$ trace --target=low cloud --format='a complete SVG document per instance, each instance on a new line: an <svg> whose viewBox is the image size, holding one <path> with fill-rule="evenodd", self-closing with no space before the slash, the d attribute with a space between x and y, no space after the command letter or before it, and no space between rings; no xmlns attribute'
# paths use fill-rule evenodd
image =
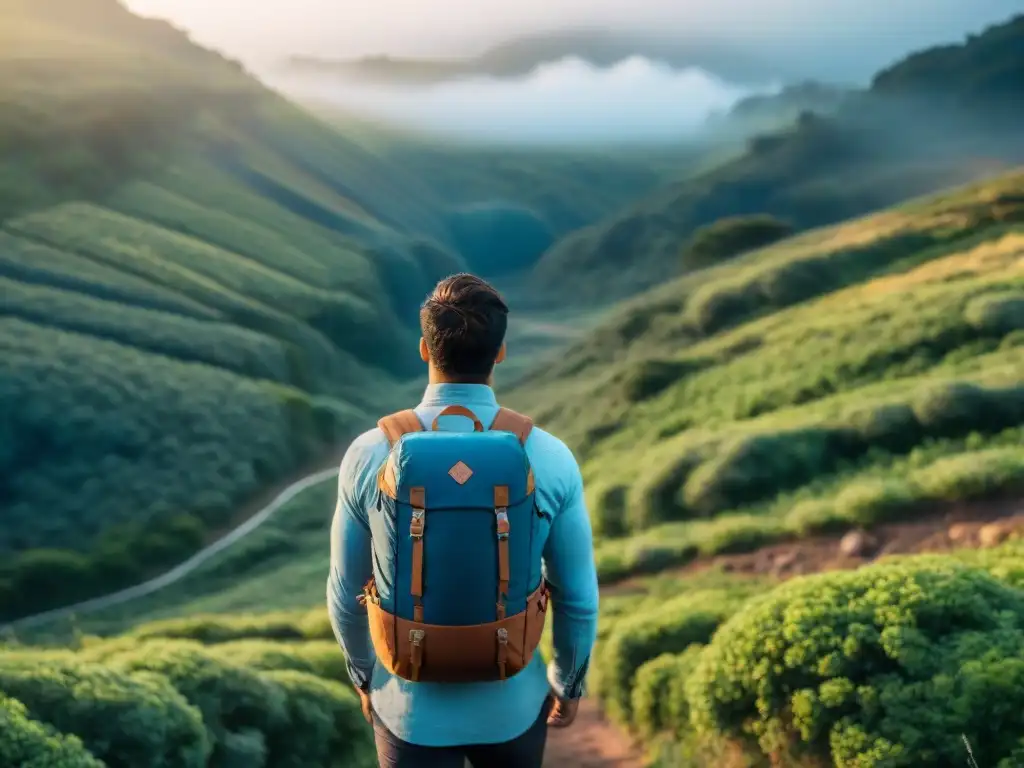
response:
<svg viewBox="0 0 1024 768"><path fill-rule="evenodd" d="M568 144L620 142L650 142L677 139L697 130L712 112L726 110L753 91L735 86L697 68L679 70L639 57L633 57L608 68L598 68L580 59L568 58L542 65L525 77L517 79L471 78L424 86L388 86L335 79L290 79L282 88L297 97L326 102L353 114L451 138L489 142L544 144ZM767 84L762 91L776 90L775 84Z"/></svg>

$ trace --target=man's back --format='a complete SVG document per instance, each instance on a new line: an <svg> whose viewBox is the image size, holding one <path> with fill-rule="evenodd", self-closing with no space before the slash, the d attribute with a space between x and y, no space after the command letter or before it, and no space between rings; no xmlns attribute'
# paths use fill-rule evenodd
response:
<svg viewBox="0 0 1024 768"><path fill-rule="evenodd" d="M408 743L427 746L494 744L513 740L532 726L548 692L570 699L579 698L596 632L598 597L590 528L579 470L573 456L561 441L540 429L534 429L524 445L536 482L536 504L541 515L537 534L542 540L544 575L551 590L555 655L548 675L538 653L526 669L505 681L463 684L412 682L393 676L376 663L369 635L365 608L357 601L364 585L372 576L371 534L377 509L377 474L389 454L389 442L381 430L372 430L354 441L341 466L338 505L332 529L332 560L328 588L328 603L335 632L347 656L351 676L358 687L368 681L374 711L391 734ZM446 406L461 405L472 411L485 426L491 424L499 409L490 386L479 384L438 384L429 386L415 413L427 428ZM462 416L444 416L438 428L453 431L473 430L472 421Z"/></svg>

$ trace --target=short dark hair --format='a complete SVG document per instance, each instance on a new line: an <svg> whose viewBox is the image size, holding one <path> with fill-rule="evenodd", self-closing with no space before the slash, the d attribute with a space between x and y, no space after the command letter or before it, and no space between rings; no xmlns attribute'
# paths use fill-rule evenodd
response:
<svg viewBox="0 0 1024 768"><path fill-rule="evenodd" d="M460 273L440 281L422 306L420 314L421 328L433 365L442 374L468 382L484 383L490 375L506 335L508 308L498 291L483 279L470 274Z"/></svg>

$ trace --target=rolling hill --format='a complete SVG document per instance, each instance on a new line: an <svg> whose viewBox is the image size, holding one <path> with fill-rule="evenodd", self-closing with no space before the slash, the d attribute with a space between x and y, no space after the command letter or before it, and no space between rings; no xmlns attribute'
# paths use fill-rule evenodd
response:
<svg viewBox="0 0 1024 768"><path fill-rule="evenodd" d="M432 84L454 79L480 77L507 79L525 76L540 66L572 57L604 69L632 57L642 57L677 68L699 68L731 82L763 85L766 78L793 78L801 76L796 68L769 56L752 54L749 47L712 39L671 37L594 28L571 28L519 36L494 46L474 57L422 59L379 55L350 60L329 60L296 55L283 64L286 71L296 74L337 76L387 84L417 85Z"/></svg>
<svg viewBox="0 0 1024 768"><path fill-rule="evenodd" d="M649 164L571 157L555 169L549 157L469 158L461 170L456 150L384 147L321 121L260 84L237 64L192 44L185 34L166 23L138 18L114 0L3 1L0 34L0 309L0 497L0 619L104 592L170 566L244 515L247 504L295 473L334 459L347 438L403 399L408 378L421 371L415 349L418 302L439 277L481 263L492 228L517 215L535 223L542 239L598 217L660 180ZM550 241L541 239L512 254L515 259L534 258ZM595 179L619 189L612 194L583 187ZM449 191L472 179L469 190L449 199Z"/></svg>
<svg viewBox="0 0 1024 768"><path fill-rule="evenodd" d="M605 586L589 690L611 720L630 730L664 766L690 765L897 766L954 764L968 744L984 763L1009 768L1019 763L1022 583L1020 540L982 549L958 549L942 512L968 503L1006 499L1011 509L1024 487L1024 173L1020 171L792 237L667 283L624 304L592 333L552 360L535 359L535 371L502 397L566 439L580 458L598 543L598 569ZM137 670L151 672L185 698L160 719L178 723L187 704L201 705L187 743L214 739L213 766L252 742L235 738L238 722L218 719L257 691L268 701L250 712L247 738L263 745L268 767L300 747L278 738L283 721L302 734L313 720L282 721L276 702L301 698L312 712L338 711L336 749L357 766L363 743L351 727L351 699L331 682L343 672L322 603L332 481L306 490L260 529L167 589L124 605L36 629L48 638L79 638L60 651L13 647L0 656L0 690L12 690L25 709L11 705L21 733L50 724L104 758L141 737L128 727L115 749L93 715L109 706L85 685L47 697L53 664L88 681L104 674L114 691L135 690ZM823 546L824 534L856 528L898 528L915 516L932 522L938 554L892 557L874 550L842 562L846 569L880 558L866 568L786 579L775 566ZM711 555L752 552L774 541L787 545L750 554L773 568L754 571L717 569ZM169 748L167 739L151 739L134 748L156 756ZM303 764L330 765L316 742ZM279 692L281 669L301 674ZM138 707L149 706L140 692L129 698Z"/></svg>
<svg viewBox="0 0 1024 768"><path fill-rule="evenodd" d="M0 506L4 511L0 547L0 613L9 616L93 593L173 563L231 521L239 506L265 488L330 453L364 420L364 409L386 402L412 368L413 325L397 301L463 264L432 237L444 227L391 168L264 88L233 63L192 45L182 33L163 23L139 19L114 2L35 3L6 0L0 39L0 146L0 283L4 297L0 325L4 447L0 459ZM380 351L405 342L410 356Z"/></svg>
<svg viewBox="0 0 1024 768"><path fill-rule="evenodd" d="M1019 489L1024 476L1021 343L1024 330L1024 175L1018 173L788 239L667 283L626 303L598 328L524 378L509 395L509 404L531 413L568 441L581 459L594 523L604 536L600 567L605 576L814 530L864 523L960 497Z"/></svg>
<svg viewBox="0 0 1024 768"><path fill-rule="evenodd" d="M696 228L727 215L771 214L805 230L890 206L904 199L976 179L1024 161L1024 144L1020 139L1020 93L1024 24L1023 16L969 38L965 43L918 53L878 74L869 90L843 96L831 114L804 113L791 128L751 138L745 152L702 173L671 184L602 221L580 229L559 241L539 260L534 271L534 285L565 302L584 304L623 298L686 271L680 251ZM564 278L575 277L569 291Z"/></svg>

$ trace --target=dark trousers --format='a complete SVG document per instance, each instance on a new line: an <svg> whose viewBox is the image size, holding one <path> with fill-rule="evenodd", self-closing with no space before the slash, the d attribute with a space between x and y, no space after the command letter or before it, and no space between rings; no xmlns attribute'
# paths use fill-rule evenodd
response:
<svg viewBox="0 0 1024 768"><path fill-rule="evenodd" d="M403 741L391 734L375 714L373 718L375 738L380 768L464 768L466 759L475 768L541 768L547 735L547 719L553 703L547 698L536 721L524 734L508 742L497 744L473 745L445 748L416 746Z"/></svg>

